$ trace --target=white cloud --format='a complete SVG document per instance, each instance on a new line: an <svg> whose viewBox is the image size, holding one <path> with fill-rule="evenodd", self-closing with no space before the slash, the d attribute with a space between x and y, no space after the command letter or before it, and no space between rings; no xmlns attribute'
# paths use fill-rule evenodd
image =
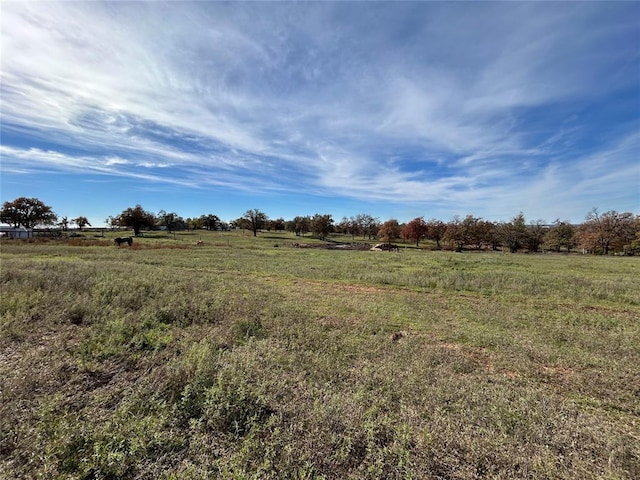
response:
<svg viewBox="0 0 640 480"><path fill-rule="evenodd" d="M126 165L130 163L128 160L117 157L110 157L106 159L105 159L104 163L106 166L119 165Z"/></svg>
<svg viewBox="0 0 640 480"><path fill-rule="evenodd" d="M3 146L3 171L33 171L42 166L128 176L195 186L224 185L231 188L285 190L294 185L314 192L378 200L393 198L408 202L448 202L472 210L524 195L531 199L576 198L576 204L585 200L580 188L603 194L624 176L601 172L601 162L619 162L619 170L635 169L628 149L610 149L610 142L582 151L577 146L583 119L574 112L631 85L639 58L625 42L639 27L626 19L635 5L565 4L396 4L289 4L147 3L41 3L13 2L3 3L1 82L3 131L54 145L49 149ZM630 138L628 123L608 126L609 142ZM583 170L578 187L572 185L573 177L562 172ZM561 158L568 166L554 163Z"/></svg>

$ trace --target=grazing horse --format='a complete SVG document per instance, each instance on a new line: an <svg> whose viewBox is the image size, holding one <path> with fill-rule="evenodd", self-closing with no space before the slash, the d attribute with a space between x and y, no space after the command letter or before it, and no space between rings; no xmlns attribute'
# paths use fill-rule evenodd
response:
<svg viewBox="0 0 640 480"><path fill-rule="evenodd" d="M118 246L119 246L123 243L127 243L131 248L133 241L132 237L118 237L114 239L114 243Z"/></svg>

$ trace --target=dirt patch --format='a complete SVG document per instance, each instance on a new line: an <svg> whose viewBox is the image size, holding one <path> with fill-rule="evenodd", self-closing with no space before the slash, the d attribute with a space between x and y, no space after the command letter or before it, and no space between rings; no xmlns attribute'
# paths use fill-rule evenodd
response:
<svg viewBox="0 0 640 480"><path fill-rule="evenodd" d="M575 371L568 367L561 365L542 365L537 369L542 375L551 377L562 380L566 380L575 375Z"/></svg>

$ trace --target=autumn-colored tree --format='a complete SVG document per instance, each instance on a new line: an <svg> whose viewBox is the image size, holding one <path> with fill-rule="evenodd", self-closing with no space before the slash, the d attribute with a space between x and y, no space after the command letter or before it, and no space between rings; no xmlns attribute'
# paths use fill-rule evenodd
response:
<svg viewBox="0 0 640 480"><path fill-rule="evenodd" d="M497 247L497 243L496 223L487 220L480 219L475 226L476 230L476 237L478 242L476 245L478 249L482 248L484 246L491 246L494 251Z"/></svg>
<svg viewBox="0 0 640 480"><path fill-rule="evenodd" d="M492 224L483 220L481 217L475 217L471 215L468 215L463 219L462 224L465 234L465 243L478 250L482 249L483 245L488 242L488 234Z"/></svg>
<svg viewBox="0 0 640 480"><path fill-rule="evenodd" d="M482 247L484 236L482 228L482 219L475 217L468 215L463 219L456 215L447 225L447 227L444 238L456 244L456 251L461 252L465 245L472 245L479 249Z"/></svg>
<svg viewBox="0 0 640 480"><path fill-rule="evenodd" d="M379 229L377 235L382 241L387 243L391 243L397 239L400 238L402 230L397 220L395 219L390 219L382 224Z"/></svg>
<svg viewBox="0 0 640 480"><path fill-rule="evenodd" d="M501 232L498 224L490 221L486 221L487 225L486 230L486 243L490 246L493 251L498 250L501 245Z"/></svg>
<svg viewBox="0 0 640 480"><path fill-rule="evenodd" d="M619 213L613 210L600 214L596 207L587 214L585 223L581 226L579 234L581 247L591 250L599 250L602 254L607 255L612 249L619 251L623 249L624 245L630 244L634 240L637 230L637 219L631 212Z"/></svg>
<svg viewBox="0 0 640 480"><path fill-rule="evenodd" d="M26 228L32 228L38 225L53 225L57 220L57 216L52 210L52 208L44 204L41 200L34 198L20 197L10 202L4 202L2 209L0 211L0 221L18 227L21 225Z"/></svg>
<svg viewBox="0 0 640 480"><path fill-rule="evenodd" d="M416 246L419 246L419 241L427 237L428 232L429 228L423 217L417 217L409 222L405 225L401 232L401 237L405 239L412 240L416 241Z"/></svg>
<svg viewBox="0 0 640 480"><path fill-rule="evenodd" d="M440 220L432 219L426 222L427 228L427 233L426 238L436 242L436 248L439 250L441 246L440 242L445 238L445 234L447 230L447 224Z"/></svg>
<svg viewBox="0 0 640 480"><path fill-rule="evenodd" d="M540 219L528 225L527 231L526 242L526 246L529 252L537 252L544 241L545 237L549 230L544 220Z"/></svg>
<svg viewBox="0 0 640 480"><path fill-rule="evenodd" d="M456 251L460 253L463 249L466 240L463 235L462 221L457 214L452 220L447 223L447 227L445 232L444 239L450 244L452 243L456 245Z"/></svg>

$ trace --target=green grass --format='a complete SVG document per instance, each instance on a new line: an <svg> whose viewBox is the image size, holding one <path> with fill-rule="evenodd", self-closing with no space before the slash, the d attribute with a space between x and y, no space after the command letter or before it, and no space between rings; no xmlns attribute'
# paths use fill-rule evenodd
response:
<svg viewBox="0 0 640 480"><path fill-rule="evenodd" d="M432 479L515 478L630 479L640 477L640 263L638 258L434 252L408 248L399 253L290 248L293 242L320 243L311 239L266 232L256 238L237 232L157 233L134 239L134 248L113 246L111 231L104 237L42 242L2 241L0 257L0 478L162 478L166 479L243 478L397 478Z"/></svg>

